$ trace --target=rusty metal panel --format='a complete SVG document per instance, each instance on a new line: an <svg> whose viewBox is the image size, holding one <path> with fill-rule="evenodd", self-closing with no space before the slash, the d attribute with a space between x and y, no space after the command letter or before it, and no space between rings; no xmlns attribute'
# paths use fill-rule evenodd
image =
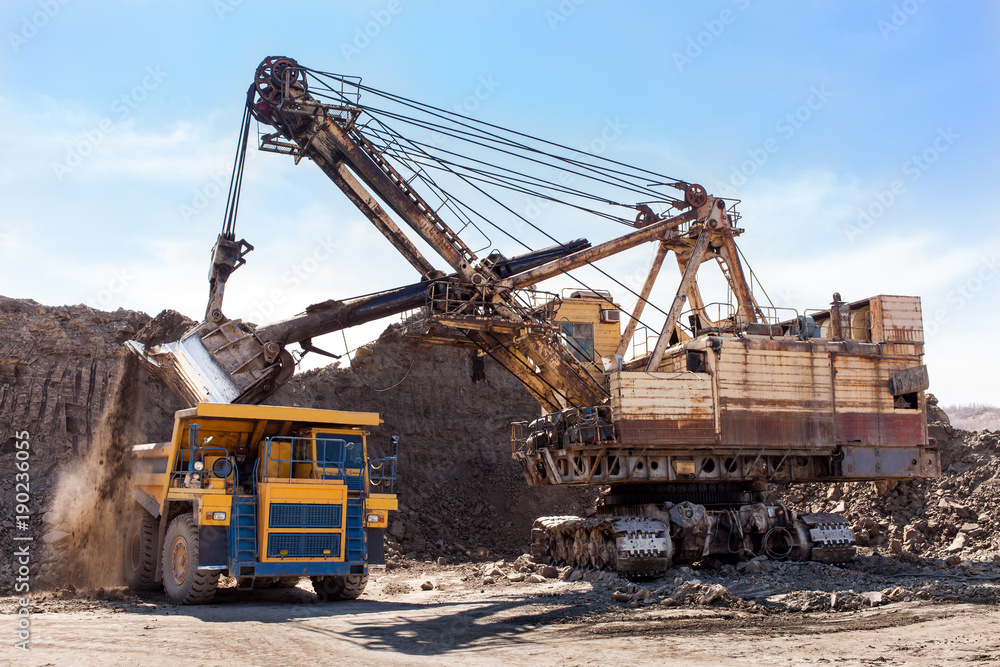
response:
<svg viewBox="0 0 1000 667"><path fill-rule="evenodd" d="M889 364L878 357L864 357L842 354L834 356L836 408L838 412L874 413L881 412L891 412L893 408L893 396L888 392Z"/></svg>
<svg viewBox="0 0 1000 667"><path fill-rule="evenodd" d="M716 443L715 414L711 377L706 374L650 372L620 372L611 375L611 403L618 439L625 445L683 445L712 444Z"/></svg>
<svg viewBox="0 0 1000 667"><path fill-rule="evenodd" d="M714 445L716 440L714 419L679 419L623 419L616 422L618 440L625 446L657 445Z"/></svg>
<svg viewBox="0 0 1000 667"><path fill-rule="evenodd" d="M832 412L810 414L804 410L800 413L769 413L763 409L755 413L728 411L724 412L721 419L722 433L721 441L726 445L734 445L766 448L777 451L787 448L806 449L828 449L832 446L834 433Z"/></svg>
<svg viewBox="0 0 1000 667"><path fill-rule="evenodd" d="M782 349L771 342L770 350L756 345L728 345L723 348L717 367L720 399L724 408L731 405L740 409L743 399L752 397L756 401L766 401L771 409L783 409L794 412L832 409L831 371L828 355L814 354L807 348L803 350ZM753 409L752 403L744 408Z"/></svg>
<svg viewBox="0 0 1000 667"><path fill-rule="evenodd" d="M896 448L875 448L845 447L842 465L842 476L848 478L872 479L885 478L900 478L940 475L940 461L936 451L918 447Z"/></svg>
<svg viewBox="0 0 1000 667"><path fill-rule="evenodd" d="M879 446L909 446L926 444L925 429L925 412L922 401L917 408L897 408L894 403L895 399L890 389L890 379L893 374L920 361L919 355L898 359L840 354L834 357L836 406L836 443L841 444L853 444Z"/></svg>
<svg viewBox="0 0 1000 667"><path fill-rule="evenodd" d="M880 438L880 421L878 413L838 412L836 418L836 440L837 444L846 443L853 443L865 445L878 445Z"/></svg>
<svg viewBox="0 0 1000 667"><path fill-rule="evenodd" d="M922 412L917 410L908 410L909 414L880 414L880 443L887 446L898 445L909 445L926 444L924 437L924 424Z"/></svg>
<svg viewBox="0 0 1000 667"><path fill-rule="evenodd" d="M921 306L919 297L880 295L871 299L871 310L872 342L924 343Z"/></svg>
<svg viewBox="0 0 1000 667"><path fill-rule="evenodd" d="M723 348L717 366L721 411L721 442L726 445L780 449L793 447L801 449L828 448L832 445L834 433L832 380L829 356L809 346L789 341L748 341L739 345L728 345Z"/></svg>
<svg viewBox="0 0 1000 667"><path fill-rule="evenodd" d="M888 358L903 357L912 357L917 363L922 358L923 352L923 343L884 343L879 345L883 356Z"/></svg>
<svg viewBox="0 0 1000 667"><path fill-rule="evenodd" d="M917 410L908 410L909 414L893 414L881 413L837 412L836 443L841 444L852 444L890 447L895 446L925 445L923 414Z"/></svg>
<svg viewBox="0 0 1000 667"><path fill-rule="evenodd" d="M714 407L711 377L707 374L648 372L635 372L623 371L610 375L611 405L615 420L626 418L669 418L714 419Z"/></svg>

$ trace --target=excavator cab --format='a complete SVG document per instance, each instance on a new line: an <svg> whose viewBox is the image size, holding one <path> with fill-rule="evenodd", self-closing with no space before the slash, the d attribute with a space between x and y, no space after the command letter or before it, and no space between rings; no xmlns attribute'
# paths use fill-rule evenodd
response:
<svg viewBox="0 0 1000 667"><path fill-rule="evenodd" d="M577 361L584 365L593 374L600 374L602 359L614 355L621 335L619 305L614 302L610 293L604 290L571 290L568 295L566 289L559 301L554 320L558 324L561 341Z"/></svg>

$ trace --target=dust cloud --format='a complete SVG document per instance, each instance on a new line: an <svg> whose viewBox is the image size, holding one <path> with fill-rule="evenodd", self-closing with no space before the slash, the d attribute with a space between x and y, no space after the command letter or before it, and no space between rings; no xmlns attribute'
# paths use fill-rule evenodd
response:
<svg viewBox="0 0 1000 667"><path fill-rule="evenodd" d="M122 349L120 356L120 368L90 448L84 457L61 469L50 509L53 514L50 523L58 529L46 535L48 548L59 552L60 572L54 572L51 578L63 585L92 588L124 585L123 550L125 526L136 505L131 495L132 446L146 441L143 425L145 398L143 372L136 358ZM179 338L191 321L173 311L164 311L146 325L134 338L149 346Z"/></svg>

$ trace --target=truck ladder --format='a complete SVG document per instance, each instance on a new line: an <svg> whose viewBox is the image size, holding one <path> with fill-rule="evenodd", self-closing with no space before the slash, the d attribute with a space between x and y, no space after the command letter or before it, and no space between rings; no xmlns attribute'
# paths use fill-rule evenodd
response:
<svg viewBox="0 0 1000 667"><path fill-rule="evenodd" d="M349 491L347 502L346 540L345 562L360 562L367 561L367 546L365 526L365 507L364 498L361 494L355 495Z"/></svg>
<svg viewBox="0 0 1000 667"><path fill-rule="evenodd" d="M257 559L257 519L256 515L257 499L254 495L248 495L236 494L233 500L233 515L231 519L231 529L232 551L234 558L235 572L231 572L231 576L239 578L241 573L239 571L241 566L255 566Z"/></svg>

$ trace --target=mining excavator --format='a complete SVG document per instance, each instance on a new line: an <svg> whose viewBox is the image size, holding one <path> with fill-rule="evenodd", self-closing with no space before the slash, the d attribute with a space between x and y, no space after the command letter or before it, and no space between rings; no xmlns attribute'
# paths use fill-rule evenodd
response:
<svg viewBox="0 0 1000 667"><path fill-rule="evenodd" d="M533 556L557 564L612 569L633 578L656 577L675 564L756 557L841 563L854 557L854 533L841 514L798 513L763 496L768 484L912 479L940 474L939 452L927 439L925 393L928 385L919 297L881 295L848 302L835 293L828 307L801 311L773 306L736 245L741 220L736 201L711 196L703 187L462 115L364 85L360 79L312 70L285 56L263 60L249 90L223 229L212 252L206 319L175 342L148 348L129 343L148 370L188 403L260 403L291 377L296 361L291 346L318 353L313 338L390 315L408 312L407 333L424 342L468 347L490 357L517 377L542 406L538 419L512 424L512 454L529 485L598 486L601 491L594 515L542 517L532 527ZM225 283L252 247L234 233L243 162L254 121L258 124L259 149L315 163L415 269L420 280L406 287L309 306L303 314L265 327L224 316L222 306ZM601 243L554 241L536 221L543 217L570 223L577 217L622 224L627 231ZM597 263L646 243L656 250L643 280L624 281ZM651 300L664 260L673 252L681 279L661 308ZM697 280L700 267L717 265L726 297L707 303ZM462 238L485 237L484 249L491 249L490 229L525 247L516 255L474 249ZM596 274L635 298L635 306L624 312L609 291L591 285ZM450 267L439 271L396 222L405 224ZM556 242L538 251L515 236L520 231ZM574 280L575 287L558 293L540 289L553 279Z"/></svg>

